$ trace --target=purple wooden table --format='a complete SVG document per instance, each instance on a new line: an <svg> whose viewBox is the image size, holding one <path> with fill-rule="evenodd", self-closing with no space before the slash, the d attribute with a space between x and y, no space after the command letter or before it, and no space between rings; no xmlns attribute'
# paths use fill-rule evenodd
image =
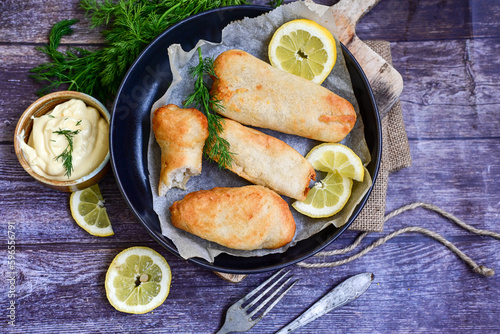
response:
<svg viewBox="0 0 500 334"><path fill-rule="evenodd" d="M17 120L25 108L36 99L35 91L40 87L28 77L28 70L47 60L33 48L46 42L50 26L63 19L84 17L77 1L5 0L0 3L0 108L2 115L0 138L0 200L1 238L0 333L213 333L221 326L227 307L268 277L269 273L251 275L237 285L224 281L213 273L174 256L155 242L146 232L128 208L121 196L112 173L108 174L100 184L116 235L108 238L91 237L73 222L68 207L69 195L47 189L37 183L24 172L14 154L13 135ZM500 110L500 3L495 0L471 1L460 0L452 1L425 0L417 1L383 0L359 22L357 32L361 39L385 39L391 42L394 67L402 74L405 86L401 99L414 165L390 176L387 200L387 212L416 201L432 202L478 228L500 231ZM427 237L417 234L401 235L352 263L337 268L307 269L296 266L289 268L301 280L281 304L249 333L272 333L290 321L342 280L357 273L369 271L375 274L375 282L361 298L321 318L298 332L303 333L500 333L500 274L487 278L475 274L444 247ZM148 246L160 252L172 266L173 278L170 295L164 304L148 314L130 315L115 311L106 300L103 282L109 263L120 250L137 245ZM397 216L386 224L384 233L371 234L362 244L367 245L386 233L403 226L419 226L439 232L479 263L500 270L500 241L467 233L438 215L420 209ZM98 32L87 30L82 23L64 43L92 48L99 47L102 42ZM330 250L347 245L357 236L356 232L348 231L326 249ZM10 315L15 315L14 326L8 324ZM15 254L10 247L10 240L15 240ZM320 1L331 5L336 1Z"/></svg>

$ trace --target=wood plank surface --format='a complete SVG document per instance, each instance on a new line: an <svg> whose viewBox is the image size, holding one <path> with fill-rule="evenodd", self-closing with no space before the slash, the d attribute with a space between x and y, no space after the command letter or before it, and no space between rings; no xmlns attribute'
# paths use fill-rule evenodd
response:
<svg viewBox="0 0 500 334"><path fill-rule="evenodd" d="M270 273L250 275L238 284L226 282L213 273L174 256L153 240L128 208L110 171L100 183L116 236L105 238L91 237L73 222L68 207L69 194L49 190L33 181L21 168L14 153L13 135L17 120L25 108L36 99L35 91L41 86L28 77L28 70L45 61L45 57L33 48L46 42L50 27L61 19L80 18L74 34L64 39L62 43L98 49L103 41L97 30L90 30L77 1L8 0L0 2L0 145L0 264L0 333L215 333L222 324L228 307L268 277ZM416 201L433 203L477 228L500 232L500 130L500 83L500 4L497 0L465 1L420 0L416 1L382 0L358 23L356 32L362 40L383 39L390 40L394 67L402 74L404 85L401 102L413 160L412 166L389 175L387 212ZM296 333L500 333L500 240L469 234L433 212L417 209L388 220L382 233L369 234L360 247L367 246L385 234L405 226L420 226L440 233L478 263L496 269L496 275L488 278L477 275L445 247L428 237L414 233L401 235L354 261L340 267L310 269L291 265L290 270L300 281L278 306L248 333L272 333L291 321L333 287L349 276L368 271L375 274L374 283L361 298L315 321ZM172 268L173 277L170 295L162 306L145 315L130 315L115 311L106 299L103 282L109 263L120 250L137 245L151 247L164 256ZM12 272L15 278L16 326L8 325L9 282ZM10 270L8 226L15 226L15 270ZM330 250L346 246L356 238L358 232L348 231L326 249ZM307 262L335 261L343 256L312 258ZM317 1L332 6L336 1ZM267 1L252 1L265 6Z"/></svg>
<svg viewBox="0 0 500 334"><path fill-rule="evenodd" d="M357 28L357 32L361 39L374 39L375 36L379 37L383 35L386 40L395 41L422 41L473 38L496 37L500 35L499 21L500 11L500 2L489 0L470 1L466 0L458 0L451 2L439 0L414 1L382 0L366 15L365 19Z"/></svg>

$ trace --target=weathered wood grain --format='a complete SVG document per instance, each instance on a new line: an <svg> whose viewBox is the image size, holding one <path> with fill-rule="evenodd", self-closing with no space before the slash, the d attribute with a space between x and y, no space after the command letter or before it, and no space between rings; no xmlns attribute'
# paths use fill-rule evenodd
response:
<svg viewBox="0 0 500 334"><path fill-rule="evenodd" d="M361 21L357 28L357 33L361 39L384 39L392 41L409 41L472 38L470 37L500 37L500 4L495 0L471 1L460 0L449 3L438 0L414 1L383 0L366 15L366 19ZM51 25L61 20L76 18L82 21L75 26L75 33L62 41L77 44L89 44L101 43L102 39L96 32L88 30L88 22L85 18L84 11L78 6L78 1L64 2L49 0L40 5L40 0L21 1L5 0L0 3L1 14L0 19L0 43L46 43ZM253 0L251 4L264 5L268 4L268 0ZM318 0L317 3L331 5L338 1Z"/></svg>
<svg viewBox="0 0 500 334"><path fill-rule="evenodd" d="M0 94L0 218L0 274L4 279L0 285L0 332L17 333L214 333L224 321L225 309L268 277L270 273L250 275L238 284L226 282L214 274L174 256L155 242L142 227L125 204L111 172L99 184L115 231L113 238L99 238L88 235L72 221L68 206L69 195L44 188L31 179L18 164L13 148L13 133L19 115L36 98L35 92L39 86L27 77L28 70L46 59L33 48L47 41L47 34L53 23L65 18L84 17L77 0L66 2L31 0L24 2L9 0L0 2ZM494 0L474 1L452 1L427 0L415 1L382 0L357 24L357 34L362 39L385 39L391 41L394 67L403 75L405 87L401 97L405 121L410 140L413 166L390 175L387 199L387 212L414 201L432 202L475 227L500 231L500 204L499 103L500 2ZM401 227L420 226L439 232L478 263L496 269L497 274L490 278L480 277L442 245L427 237L417 234L406 234L393 239L351 263L336 268L308 269L296 266L289 267L300 282L272 312L248 333L272 333L293 319L342 280L359 272L370 271L375 274L375 282L361 298L319 319L297 333L498 333L500 329L498 303L500 296L500 241L471 235L434 213L418 209L393 218L385 224L384 232L369 234L360 247L367 246L383 235ZM138 316L116 312L106 300L103 282L108 265L116 254L125 248L136 245L149 246L165 256L173 271L172 289L168 300L153 312ZM14 221L16 230L16 328L6 325L8 263L6 225ZM97 31L88 31L84 19L64 42L96 49L102 41ZM326 250L347 246L358 234L348 230ZM342 257L310 258L309 262L334 260ZM268 0L258 0L253 3L266 4ZM317 1L331 5L337 1Z"/></svg>
<svg viewBox="0 0 500 334"><path fill-rule="evenodd" d="M102 238L89 235L74 222L69 209L69 194L55 191L47 188L31 179L22 169L18 178L26 181L3 181L2 187L4 191L0 198L0 215L5 223L10 222L16 222L18 235L24 243L32 244L45 243L82 243L86 244L113 243L123 243L132 240L139 242L147 242L152 240L148 234L129 209L121 195L111 172L99 183L104 197L106 208L114 229L115 235L110 237ZM1 239L0 244L6 245L7 239ZM4 175L0 168L0 173ZM33 194L37 194L34 198Z"/></svg>
<svg viewBox="0 0 500 334"><path fill-rule="evenodd" d="M3 12L0 16L0 43L38 44L47 42L50 29L56 23L65 19L78 19L81 21L74 26L74 32L70 37L66 37L61 41L76 44L88 44L102 43L104 39L94 30L89 29L89 22L85 18L85 11L79 7L79 1L59 1L55 0L43 1L31 0L25 1L5 0L0 3L0 10Z"/></svg>
<svg viewBox="0 0 500 334"><path fill-rule="evenodd" d="M413 162L412 166L391 175L388 187L387 210L391 211L410 202L418 201L436 204L445 210L451 212L464 221L479 228L500 231L499 224L499 209L500 197L498 179L500 172L500 155L498 151L500 139L492 140L481 140L434 140L430 141L420 140L411 140L410 144ZM413 212L407 215L414 224L431 227L441 233L447 234L450 229L451 224L435 224L422 216L423 213ZM426 211L420 209L414 211Z"/></svg>
<svg viewBox="0 0 500 334"><path fill-rule="evenodd" d="M337 332L370 332L383 333L409 328L420 333L437 331L445 325L457 322L457 328L450 328L450 333L469 332L489 317L499 316L500 310L483 297L485 293L499 295L498 279L476 279L453 255L443 251L444 247L431 242L417 243L410 239L386 244L365 257L343 267L318 269L291 268L299 283L283 301L280 307L272 311L251 333L270 333L284 325L338 283L357 272L370 271L375 272L375 281L366 294L354 302L326 316L301 332L309 334L311 330L328 333L334 323ZM220 326L226 308L265 279L269 274L252 275L237 285L225 282L210 272L194 266L184 266L183 262L154 244L146 244L163 254L172 267L173 277L171 292L166 302L151 313L139 316L126 315L114 310L106 300L103 283L108 264L122 248L76 245L70 249L66 246L54 244L43 246L23 246L19 249L17 275L18 309L20 316L16 332L47 333L67 332L69 328L76 333L95 332L125 332L133 327L135 332L152 333L159 330L171 333L212 333ZM474 243L458 243L471 254L480 254L494 261L500 261L500 255L495 253L484 239ZM466 310L480 309L483 315L466 323L458 322ZM374 264L370 257L377 258L381 266ZM60 323L66 323L68 318L72 321L62 328ZM446 286L446 296L442 290ZM5 299L0 304L3 309Z"/></svg>
<svg viewBox="0 0 500 334"><path fill-rule="evenodd" d="M358 36L362 39L385 39L391 41L423 41L470 38L500 37L500 2L493 0L474 1L460 0L450 2L438 0L413 1L385 0L376 5L357 26Z"/></svg>
<svg viewBox="0 0 500 334"><path fill-rule="evenodd" d="M401 70L405 84L404 90L401 99L408 134L410 138L450 138L485 137L498 137L500 121L498 110L500 98L497 93L500 87L497 76L500 65L500 59L491 55L500 53L500 38L485 39L468 40L434 41L418 43L393 43L393 53L395 67Z"/></svg>

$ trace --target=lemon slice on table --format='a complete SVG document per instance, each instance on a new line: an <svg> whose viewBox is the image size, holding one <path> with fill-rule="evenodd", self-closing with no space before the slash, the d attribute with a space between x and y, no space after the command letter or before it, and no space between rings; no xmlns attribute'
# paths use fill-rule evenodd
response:
<svg viewBox="0 0 500 334"><path fill-rule="evenodd" d="M364 177L364 167L360 158L348 147L341 144L333 143L324 143L315 147L306 155L306 159L310 162L314 169L325 172L330 173L335 171L339 173L341 176L350 178L357 181L362 182Z"/></svg>
<svg viewBox="0 0 500 334"><path fill-rule="evenodd" d="M137 314L141 314L149 312L162 304L168 296L171 282L171 273L170 268L165 258L151 248L145 247L132 247L123 251L116 256L110 265L106 274L105 283L106 294L109 301L114 308L122 312Z"/></svg>
<svg viewBox="0 0 500 334"><path fill-rule="evenodd" d="M70 208L72 216L78 225L92 235L102 237L114 235L112 227L104 205L104 200L99 188L98 183L92 186L83 190L77 191L72 193L70 199Z"/></svg>
<svg viewBox="0 0 500 334"><path fill-rule="evenodd" d="M272 38L268 48L268 54L271 65L278 68L297 75L309 80L315 83L320 84L324 81L334 67L336 61L337 55L335 40L330 32L322 26L311 20L303 19L298 19L287 22L277 29Z"/></svg>
<svg viewBox="0 0 500 334"><path fill-rule="evenodd" d="M324 179L316 183L314 187L310 189L306 199L303 201L297 201L291 204L297 211L307 216L315 218L329 217L340 211L345 205L350 197L353 181L349 178L341 176L338 172L334 172L328 174Z"/></svg>

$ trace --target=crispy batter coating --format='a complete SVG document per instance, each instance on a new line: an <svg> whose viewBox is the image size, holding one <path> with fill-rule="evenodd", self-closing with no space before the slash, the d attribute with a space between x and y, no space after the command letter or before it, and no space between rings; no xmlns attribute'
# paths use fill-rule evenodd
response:
<svg viewBox="0 0 500 334"><path fill-rule="evenodd" d="M176 227L202 238L219 244L229 248L241 250L270 249L280 248L291 241L295 233L295 223L288 205L277 193L263 186L252 185L250 186L229 188L217 187L210 190L201 190L187 194L182 200L174 202L170 208L172 224Z"/></svg>
<svg viewBox="0 0 500 334"><path fill-rule="evenodd" d="M155 110L152 122L153 131L157 142L161 149L161 166L159 186L158 191L160 196L165 195L168 190L173 187L184 189L187 182L191 176L200 174L202 169L202 158L204 143L208 136L207 118L201 112L194 108L186 109L180 108L173 104L169 104Z"/></svg>
<svg viewBox="0 0 500 334"><path fill-rule="evenodd" d="M306 198L309 191L309 185L310 181L315 179L316 173L310 163L299 153L288 144L276 138L263 133L257 130L247 127L229 119L224 119L224 131L219 135L230 143L230 150L233 154L233 159L232 164L229 169L238 175L255 184L266 186L280 194L302 201Z"/></svg>
<svg viewBox="0 0 500 334"><path fill-rule="evenodd" d="M352 129L356 121L356 115L352 104L324 87L282 70L275 68L263 61L241 50L229 50L220 54L214 62L215 74L211 94L224 108L217 110L220 114L244 124L265 128L326 142L340 142Z"/></svg>

